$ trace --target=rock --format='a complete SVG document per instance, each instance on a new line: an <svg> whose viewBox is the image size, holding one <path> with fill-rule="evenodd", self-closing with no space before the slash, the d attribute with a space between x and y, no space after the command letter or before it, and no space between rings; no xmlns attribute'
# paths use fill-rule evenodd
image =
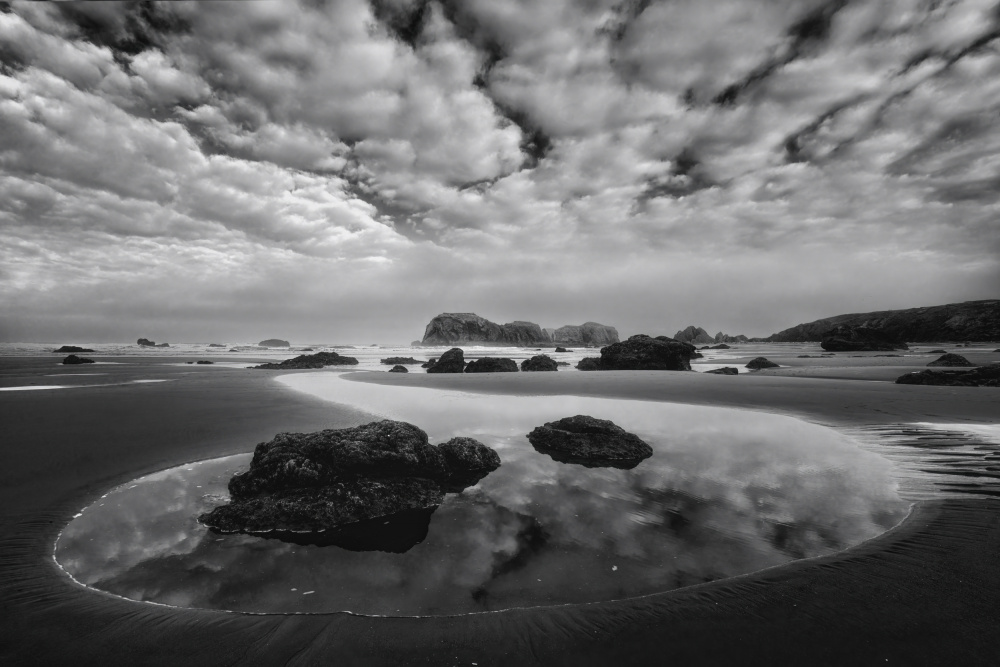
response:
<svg viewBox="0 0 1000 667"><path fill-rule="evenodd" d="M733 367L726 367L705 371L706 374L735 375L737 375L739 372L737 368Z"/></svg>
<svg viewBox="0 0 1000 667"><path fill-rule="evenodd" d="M433 366L437 363L437 358L431 358L431 359L421 365L422 368L429 368Z"/></svg>
<svg viewBox="0 0 1000 667"><path fill-rule="evenodd" d="M510 346L531 346L550 343L551 339L537 324L523 321L516 321L502 325L494 323L473 313L442 313L432 319L425 329L421 345L451 345L459 343L488 344Z"/></svg>
<svg viewBox="0 0 1000 667"><path fill-rule="evenodd" d="M751 340L746 336L741 334L735 335L728 335L720 331L715 335L714 340L715 343L747 343Z"/></svg>
<svg viewBox="0 0 1000 667"><path fill-rule="evenodd" d="M518 367L516 362L508 358L484 357L467 363L464 373L511 372L518 372Z"/></svg>
<svg viewBox="0 0 1000 667"><path fill-rule="evenodd" d="M731 349L729 345L724 343L719 344L710 346L706 346L700 349L707 349L711 350L720 349Z"/></svg>
<svg viewBox="0 0 1000 667"><path fill-rule="evenodd" d="M258 346L265 347L290 347L290 342L285 340L279 339L266 339L258 343Z"/></svg>
<svg viewBox="0 0 1000 667"><path fill-rule="evenodd" d="M160 348L168 348L171 346L167 343L159 343L161 344L156 344L155 347Z"/></svg>
<svg viewBox="0 0 1000 667"><path fill-rule="evenodd" d="M556 361L556 366L568 366L572 365L568 362L564 361Z"/></svg>
<svg viewBox="0 0 1000 667"><path fill-rule="evenodd" d="M586 322L581 325L567 325L551 331L552 341L557 344L583 346L594 346L601 347L619 342L619 335L615 327L593 322Z"/></svg>
<svg viewBox="0 0 1000 667"><path fill-rule="evenodd" d="M528 372L550 371L557 372L557 363L552 359L546 355L537 355L521 362L521 371Z"/></svg>
<svg viewBox="0 0 1000 667"><path fill-rule="evenodd" d="M156 342L143 338L139 338L137 341L137 345L145 347L154 347Z"/></svg>
<svg viewBox="0 0 1000 667"><path fill-rule="evenodd" d="M198 360L195 364L202 365L210 365L214 364L214 362L210 360Z"/></svg>
<svg viewBox="0 0 1000 667"><path fill-rule="evenodd" d="M388 371L394 373L408 373L408 369L402 365L395 365Z"/></svg>
<svg viewBox="0 0 1000 667"><path fill-rule="evenodd" d="M296 351L305 352L310 352L314 351L314 348L310 347L303 347L305 348L301 348L298 350Z"/></svg>
<svg viewBox="0 0 1000 667"><path fill-rule="evenodd" d="M95 361L91 359L79 357L75 354L71 354L62 360L62 364L66 365L89 364L95 363Z"/></svg>
<svg viewBox="0 0 1000 667"><path fill-rule="evenodd" d="M69 345L65 345L57 349L52 352L59 353L92 353L95 351L92 349Z"/></svg>
<svg viewBox="0 0 1000 667"><path fill-rule="evenodd" d="M199 521L219 532L272 533L279 537L288 532L322 533L381 517L391 517L403 512L432 509L442 502L445 493L459 491L477 482L501 464L497 452L470 438L455 438L437 446L430 445L426 433L409 423L385 420L353 428L321 431L307 434L281 433L256 447L249 470L232 476L229 483L231 502L199 516Z"/></svg>
<svg viewBox="0 0 1000 667"><path fill-rule="evenodd" d="M653 450L647 443L608 420L597 419L589 416L579 415L547 423L532 430L526 437L535 449L550 456L557 461L582 464L592 467L612 466L626 468L635 467L638 463L652 455Z"/></svg>
<svg viewBox="0 0 1000 667"><path fill-rule="evenodd" d="M946 350L942 349L937 349L933 350L929 350L928 354L947 354Z"/></svg>
<svg viewBox="0 0 1000 667"><path fill-rule="evenodd" d="M576 368L582 371L592 371L601 370L600 359L595 357L585 357L578 362Z"/></svg>
<svg viewBox="0 0 1000 667"><path fill-rule="evenodd" d="M226 345L220 344L212 343L207 346L210 348L224 348L225 346Z"/></svg>
<svg viewBox="0 0 1000 667"><path fill-rule="evenodd" d="M379 360L381 364L390 365L418 365L424 363L411 357L390 357Z"/></svg>
<svg viewBox="0 0 1000 667"><path fill-rule="evenodd" d="M824 350L836 352L851 351L881 351L908 350L906 343L891 338L879 330L866 327L842 325L827 332L822 339L821 346Z"/></svg>
<svg viewBox="0 0 1000 667"><path fill-rule="evenodd" d="M584 363L586 359L581 361L576 368L582 370L682 370L691 371L690 360L696 353L694 345L674 340L665 336L654 338L641 334L637 334L624 341L601 348L601 356L595 368L591 362Z"/></svg>
<svg viewBox="0 0 1000 667"><path fill-rule="evenodd" d="M265 363L251 368L258 369L281 370L292 369L315 369L333 365L357 365L359 361L355 358L340 355L335 352L319 352L311 355L300 355L292 359L285 360L279 363Z"/></svg>
<svg viewBox="0 0 1000 667"><path fill-rule="evenodd" d="M571 352L573 351L563 347L557 346L554 351L554 352L559 353L564 353Z"/></svg>
<svg viewBox="0 0 1000 667"><path fill-rule="evenodd" d="M678 331L673 338L678 341L695 344L713 343L716 340L701 327L688 326L686 329Z"/></svg>
<svg viewBox="0 0 1000 667"><path fill-rule="evenodd" d="M758 370L766 368L776 368L780 365L772 362L764 357L757 357L749 362L745 367L754 370Z"/></svg>
<svg viewBox="0 0 1000 667"><path fill-rule="evenodd" d="M942 371L935 371L927 370L905 374L894 380L896 384L930 385L941 386L961 386L1000 387L1000 364L995 364L988 366L975 368L970 370Z"/></svg>
<svg viewBox="0 0 1000 667"><path fill-rule="evenodd" d="M452 348L446 352L431 366L427 367L427 373L463 373L465 368L464 354L462 348Z"/></svg>
<svg viewBox="0 0 1000 667"><path fill-rule="evenodd" d="M951 353L946 353L938 359L927 364L928 366L939 367L943 366L948 367L971 367L976 365L967 360L966 358L960 355Z"/></svg>

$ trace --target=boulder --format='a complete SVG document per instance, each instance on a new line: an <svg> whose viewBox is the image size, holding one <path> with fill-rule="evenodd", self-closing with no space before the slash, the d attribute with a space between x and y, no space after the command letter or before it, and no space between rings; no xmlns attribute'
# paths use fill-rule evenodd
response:
<svg viewBox="0 0 1000 667"><path fill-rule="evenodd" d="M557 346L554 351L554 352L559 353L566 353L571 352L573 351L563 347Z"/></svg>
<svg viewBox="0 0 1000 667"><path fill-rule="evenodd" d="M937 349L933 350L929 350L928 354L947 354L946 350L942 349Z"/></svg>
<svg viewBox="0 0 1000 667"><path fill-rule="evenodd" d="M689 361L696 353L693 345L662 336L652 338L642 334L632 336L625 341L607 346L601 349L601 355L598 370L691 370Z"/></svg>
<svg viewBox="0 0 1000 667"><path fill-rule="evenodd" d="M381 364L390 365L418 365L424 363L411 357L390 357L379 360Z"/></svg>
<svg viewBox="0 0 1000 667"><path fill-rule="evenodd" d="M461 348L452 348L446 352L431 366L427 367L427 373L463 373L465 369L464 353Z"/></svg>
<svg viewBox="0 0 1000 667"><path fill-rule="evenodd" d="M597 467L609 466L631 468L652 455L653 451L649 445L633 434L627 432L612 422L583 415L578 415L547 423L532 430L527 437L534 448L558 461Z"/></svg>
<svg viewBox="0 0 1000 667"><path fill-rule="evenodd" d="M739 372L737 368L733 367L726 367L705 371L706 374L735 375L737 375Z"/></svg>
<svg viewBox="0 0 1000 667"><path fill-rule="evenodd" d="M198 360L195 364L202 365L210 365L214 364L214 362L210 360Z"/></svg>
<svg viewBox="0 0 1000 667"><path fill-rule="evenodd" d="M502 325L492 322L473 313L442 313L432 319L425 329L421 345L453 345L457 343L486 344L509 346L531 346L551 343L550 337L534 322L516 321Z"/></svg>
<svg viewBox="0 0 1000 667"><path fill-rule="evenodd" d="M139 338L137 341L137 345L144 347L155 347L155 342L144 338Z"/></svg>
<svg viewBox="0 0 1000 667"><path fill-rule="evenodd" d="M551 331L552 343L568 345L601 347L619 342L619 335L615 327L593 322L586 322L581 325L567 325Z"/></svg>
<svg viewBox="0 0 1000 667"><path fill-rule="evenodd" d="M576 368L582 371L592 371L601 370L600 358L592 357L585 357L578 362Z"/></svg>
<svg viewBox="0 0 1000 667"><path fill-rule="evenodd" d="M422 368L429 368L433 366L437 363L437 358L431 358L426 362L422 364L421 365Z"/></svg>
<svg viewBox="0 0 1000 667"><path fill-rule="evenodd" d="M960 355L951 353L946 353L938 359L927 364L928 366L937 367L971 367L976 365L967 360L966 358Z"/></svg>
<svg viewBox="0 0 1000 667"><path fill-rule="evenodd" d="M521 362L520 370L526 372L549 371L557 371L557 363L547 355L537 355Z"/></svg>
<svg viewBox="0 0 1000 667"><path fill-rule="evenodd" d="M467 363L465 369L465 373L511 372L518 372L518 366L514 360L507 358L485 357Z"/></svg>
<svg viewBox="0 0 1000 667"><path fill-rule="evenodd" d="M470 438L455 438L436 446L429 444L427 434L413 424L384 420L353 428L306 433L282 433L256 447L249 469L229 479L230 502L200 516L197 520L217 531L283 536L292 532L314 534L341 530L351 526L365 530L372 525L364 522L437 507L448 492L458 492L476 482L501 465L497 452Z"/></svg>
<svg viewBox="0 0 1000 667"><path fill-rule="evenodd" d="M927 370L905 374L894 380L896 384L951 386L1000 387L1000 364L993 364L989 366L975 368L970 370L938 371Z"/></svg>
<svg viewBox="0 0 1000 667"><path fill-rule="evenodd" d="M388 371L394 373L408 373L406 366L400 365L395 365Z"/></svg>
<svg viewBox="0 0 1000 667"><path fill-rule="evenodd" d="M289 347L290 345L289 341L284 340L280 339L266 339L258 343L258 346L265 347Z"/></svg>
<svg viewBox="0 0 1000 667"><path fill-rule="evenodd" d="M59 353L91 353L95 351L92 349L69 345L65 345L57 349L52 352Z"/></svg>
<svg viewBox="0 0 1000 667"><path fill-rule="evenodd" d="M678 331L673 338L678 341L695 344L705 344L715 342L715 339L702 328L689 325L686 329Z"/></svg>
<svg viewBox="0 0 1000 667"><path fill-rule="evenodd" d="M86 358L79 357L75 354L71 354L64 358L61 364L67 365L90 364L95 363L94 360Z"/></svg>
<svg viewBox="0 0 1000 667"><path fill-rule="evenodd" d="M764 357L757 357L749 362L745 367L754 370L758 370L766 368L776 368L780 366Z"/></svg>
<svg viewBox="0 0 1000 667"><path fill-rule="evenodd" d="M257 369L281 370L292 369L315 369L333 365L357 365L359 361L355 358L340 355L335 352L320 352L309 355L300 355L292 359L285 360L279 363L267 363L251 367Z"/></svg>
<svg viewBox="0 0 1000 667"><path fill-rule="evenodd" d="M907 350L909 346L904 342L896 340L879 330L861 326L841 325L827 332L823 336L821 346L824 350L836 352L851 351L884 351Z"/></svg>

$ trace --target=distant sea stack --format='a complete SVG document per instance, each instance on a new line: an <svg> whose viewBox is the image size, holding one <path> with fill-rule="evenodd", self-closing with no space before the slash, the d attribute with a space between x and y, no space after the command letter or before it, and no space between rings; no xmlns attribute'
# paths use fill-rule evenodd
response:
<svg viewBox="0 0 1000 667"><path fill-rule="evenodd" d="M557 343L562 344L602 346L618 342L618 334L615 328L590 321L580 326L569 325L556 329L543 330L536 322L516 321L504 324L494 323L473 313L442 313L432 319L425 330L421 345L454 345L469 344L530 347L535 346L551 346Z"/></svg>
<svg viewBox="0 0 1000 667"><path fill-rule="evenodd" d="M745 343L751 340L746 336L741 334L733 335L726 334L720 331L715 336L711 336L706 330L700 327L688 326L686 329L678 331L673 338L676 340L693 344Z"/></svg>
<svg viewBox="0 0 1000 667"><path fill-rule="evenodd" d="M618 332L615 327L592 322L587 322L581 325L567 325L554 330L551 334L553 343L559 345L589 346L601 347L620 342Z"/></svg>
<svg viewBox="0 0 1000 667"><path fill-rule="evenodd" d="M258 343L259 346L264 347L290 347L290 342L285 340L279 339L267 339Z"/></svg>
<svg viewBox="0 0 1000 667"><path fill-rule="evenodd" d="M1000 300L981 300L927 307L835 316L796 326L779 332L764 339L768 342L794 342L821 341L830 332L839 327L862 327L880 332L884 336L892 340L912 342L927 342L956 340L967 341L991 341L1000 340Z"/></svg>

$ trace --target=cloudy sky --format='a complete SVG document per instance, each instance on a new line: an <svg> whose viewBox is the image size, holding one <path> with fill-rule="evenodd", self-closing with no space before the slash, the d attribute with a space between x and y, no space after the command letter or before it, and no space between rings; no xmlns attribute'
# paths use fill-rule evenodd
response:
<svg viewBox="0 0 1000 667"><path fill-rule="evenodd" d="M996 297L1000 283L1000 7L994 0L316 0L299 2L0 2L0 341L256 340L274 335L302 342L409 342L440 311L473 311L498 323L523 318L549 327L592 320L617 326L621 333L670 334L687 325L759 336L826 315Z"/></svg>

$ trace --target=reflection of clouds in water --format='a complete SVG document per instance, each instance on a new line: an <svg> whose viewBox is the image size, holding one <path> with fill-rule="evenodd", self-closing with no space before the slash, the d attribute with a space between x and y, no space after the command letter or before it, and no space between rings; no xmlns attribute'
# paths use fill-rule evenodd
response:
<svg viewBox="0 0 1000 667"><path fill-rule="evenodd" d="M248 455L161 472L114 492L70 525L58 543L57 560L81 581L123 596L177 605L255 611L356 611L364 613L435 614L617 598L653 592L759 569L800 557L826 554L875 536L902 518L906 506L896 497L886 460L862 451L835 432L792 419L756 413L654 403L592 399L473 396L451 392L440 402L421 390L378 387L374 398L366 394L371 385L340 381L353 392L359 408L376 398L376 411L421 425L436 442L457 435L474 435L499 450L504 465L461 495L450 495L433 516L427 538L405 554L354 552L332 547L303 546L239 535L217 536L195 522L195 516L217 502L231 473L248 459ZM524 435L535 425L577 412L611 419L653 445L655 453L632 471L561 464L533 450Z"/></svg>

